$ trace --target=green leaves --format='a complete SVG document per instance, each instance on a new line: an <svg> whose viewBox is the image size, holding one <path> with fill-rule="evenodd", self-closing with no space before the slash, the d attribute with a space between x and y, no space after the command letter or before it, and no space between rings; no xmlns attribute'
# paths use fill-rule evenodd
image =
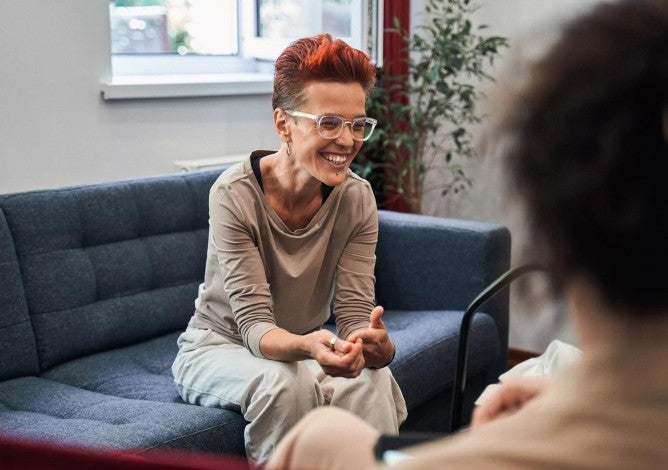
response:
<svg viewBox="0 0 668 470"><path fill-rule="evenodd" d="M380 120L373 137L366 142L358 159L365 170L372 161L376 172L382 169L382 182L378 187L380 201L388 191L404 195L412 211L419 213L425 176L437 156L449 168L451 180L443 183L444 194L451 190L457 192L472 184L461 165L462 161L476 156L469 125L481 121L475 108L480 95L477 86L481 81L492 79L485 71L485 67L492 64L500 49L507 46L506 38L498 36L485 36L486 25L474 25L470 16L479 7L468 0L429 0L425 6L423 24L415 28L413 35L404 34L399 20L395 18L390 33L401 34L409 52L408 77L387 77L380 69L376 89L368 101L367 114Z"/></svg>

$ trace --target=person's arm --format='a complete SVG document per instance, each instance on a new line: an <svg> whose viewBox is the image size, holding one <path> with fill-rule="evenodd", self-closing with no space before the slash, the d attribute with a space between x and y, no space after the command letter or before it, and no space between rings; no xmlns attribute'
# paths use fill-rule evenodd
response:
<svg viewBox="0 0 668 470"><path fill-rule="evenodd" d="M273 314L271 293L264 266L255 240L259 235L256 224L247 217L244 205L252 206L254 201L245 201L229 187L221 185L213 189L210 198L210 230L223 281L223 285L229 300L235 323L243 343L253 355L261 357L260 338L272 329L277 328Z"/></svg>
<svg viewBox="0 0 668 470"><path fill-rule="evenodd" d="M264 356L271 359L289 362L313 358L320 364L324 372L331 376L353 378L358 376L365 367L365 360L362 350L362 339L353 342L337 339L330 344L333 334L326 330L320 330L304 335L297 335L280 328L268 332L261 338L260 347Z"/></svg>
<svg viewBox="0 0 668 470"><path fill-rule="evenodd" d="M384 311L383 307L377 306L372 311L370 315L370 320L368 328L361 330L357 330L350 334L347 339L351 342L355 342L361 340L363 343L363 352L367 366L371 368L381 368L387 366L394 358L396 350L394 345L390 339L387 331L381 318Z"/></svg>
<svg viewBox="0 0 668 470"><path fill-rule="evenodd" d="M375 255L378 233L378 218L376 206L372 191L367 184L360 198L355 198L354 205L362 209L359 218L358 226L346 244L337 266L336 296L334 306L337 328L341 336L351 342L362 340L366 367L379 368L391 362L395 352L394 344L390 340L382 320L383 308L375 305Z"/></svg>
<svg viewBox="0 0 668 470"><path fill-rule="evenodd" d="M325 372L333 376L356 377L364 367L364 358L361 351L361 344L338 340L333 351L328 341L333 335L326 331L319 331L304 335L293 334L277 326L273 316L271 295L264 266L254 239L260 235L254 232L252 223L247 222L242 209L227 188L221 187L212 194L211 209L211 227L213 239L224 280L224 284L239 332L246 347L256 356L288 362L312 358L319 362Z"/></svg>
<svg viewBox="0 0 668 470"><path fill-rule="evenodd" d="M471 425L472 428L479 426L494 420L499 417L513 413L538 396L550 386L551 380L545 377L515 377L497 385L474 410Z"/></svg>

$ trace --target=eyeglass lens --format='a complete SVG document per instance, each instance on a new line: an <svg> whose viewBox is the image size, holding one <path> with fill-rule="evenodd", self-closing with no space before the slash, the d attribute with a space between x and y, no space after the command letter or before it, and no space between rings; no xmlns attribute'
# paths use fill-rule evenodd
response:
<svg viewBox="0 0 668 470"><path fill-rule="evenodd" d="M339 136L342 130L345 120L337 116L322 116L318 122L318 130L321 135L326 138L335 138ZM365 118L356 118L350 124L354 140L365 140L369 138L375 126Z"/></svg>

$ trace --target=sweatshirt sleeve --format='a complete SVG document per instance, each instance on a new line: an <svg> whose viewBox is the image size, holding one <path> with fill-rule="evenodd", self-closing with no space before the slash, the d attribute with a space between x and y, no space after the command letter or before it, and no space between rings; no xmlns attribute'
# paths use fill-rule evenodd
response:
<svg viewBox="0 0 668 470"><path fill-rule="evenodd" d="M376 257L375 253L378 235L378 218L375 200L370 186L365 182L361 198L351 203L359 209L348 211L358 220L350 220L350 224L356 227L345 246L337 266L336 283L336 293L334 305L334 312L338 332L342 338L346 338L355 330L367 328L369 324L370 311L375 307L375 283L374 270Z"/></svg>
<svg viewBox="0 0 668 470"><path fill-rule="evenodd" d="M244 344L254 356L263 357L260 348L260 339L267 332L277 327L272 310L272 298L263 263L256 245L255 236L250 224L246 219L235 196L228 187L223 185L212 191L210 202L210 221L213 243L222 274L224 288L228 296L235 321Z"/></svg>

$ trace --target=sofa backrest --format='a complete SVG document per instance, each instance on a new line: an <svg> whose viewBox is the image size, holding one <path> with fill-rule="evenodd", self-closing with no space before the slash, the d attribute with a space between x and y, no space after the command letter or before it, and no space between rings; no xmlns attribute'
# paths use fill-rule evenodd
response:
<svg viewBox="0 0 668 470"><path fill-rule="evenodd" d="M198 285L203 278L208 237L208 192L221 169L79 187L13 194L0 197L0 204L13 237L35 335L40 366L44 369L74 358L144 340L184 328L193 312Z"/></svg>
<svg viewBox="0 0 668 470"><path fill-rule="evenodd" d="M31 325L13 239L7 225L4 213L0 208L0 381L27 375L35 375L39 370L35 341Z"/></svg>
<svg viewBox="0 0 668 470"><path fill-rule="evenodd" d="M464 311L480 293L509 268L511 244L510 232L506 227L496 224L385 211L381 210L379 214L379 230L375 269L376 281L376 295L378 303L391 310L453 310ZM509 322L508 307L508 293L506 289L486 303L483 310L494 319L502 350L507 351Z"/></svg>

